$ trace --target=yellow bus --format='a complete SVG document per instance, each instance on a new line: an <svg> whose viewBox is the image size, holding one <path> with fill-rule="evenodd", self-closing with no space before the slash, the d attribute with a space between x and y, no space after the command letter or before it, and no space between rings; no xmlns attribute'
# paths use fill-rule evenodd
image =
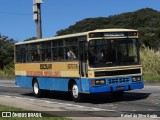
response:
<svg viewBox="0 0 160 120"><path fill-rule="evenodd" d="M131 29L100 29L92 31L60 36L49 38L33 40L29 41L21 42L15 44L15 67L16 85L27 88L33 88L33 92L36 97L40 97L48 91L63 91L70 92L74 101L78 102L82 99L82 94L103 93L110 92L113 97L119 97L123 96L124 91L127 91L135 89L140 89L144 87L142 76L142 68L140 62L138 31Z"/></svg>

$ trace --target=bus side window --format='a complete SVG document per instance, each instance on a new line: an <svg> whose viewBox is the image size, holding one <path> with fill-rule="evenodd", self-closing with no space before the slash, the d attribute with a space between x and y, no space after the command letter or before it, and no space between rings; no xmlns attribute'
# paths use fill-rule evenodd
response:
<svg viewBox="0 0 160 120"><path fill-rule="evenodd" d="M72 49L74 48L69 48L69 49L67 53L67 60L76 60L77 58L75 50Z"/></svg>
<svg viewBox="0 0 160 120"><path fill-rule="evenodd" d="M40 57L41 61L45 61L45 50L42 49L40 55Z"/></svg>
<svg viewBox="0 0 160 120"><path fill-rule="evenodd" d="M32 61L39 61L39 55L37 51L38 50L36 50L32 52L32 56L31 57Z"/></svg>
<svg viewBox="0 0 160 120"><path fill-rule="evenodd" d="M16 61L17 63L21 63L22 62L22 58L21 54L22 56L21 49L20 45L19 45L15 47L16 49Z"/></svg>
<svg viewBox="0 0 160 120"><path fill-rule="evenodd" d="M46 49L45 61L51 61L51 49Z"/></svg>
<svg viewBox="0 0 160 120"><path fill-rule="evenodd" d="M77 37L72 37L70 38L66 38L65 41L65 59L68 60L77 60L78 56L78 48L77 44L78 40Z"/></svg>
<svg viewBox="0 0 160 120"><path fill-rule="evenodd" d="M52 48L52 52L53 56L52 60L55 61L57 60L57 48Z"/></svg>
<svg viewBox="0 0 160 120"><path fill-rule="evenodd" d="M64 48L63 47L59 47L58 50L58 55L57 60L59 61L60 60L64 60Z"/></svg>
<svg viewBox="0 0 160 120"><path fill-rule="evenodd" d="M46 43L45 50L45 61L51 61L51 41L47 41Z"/></svg>

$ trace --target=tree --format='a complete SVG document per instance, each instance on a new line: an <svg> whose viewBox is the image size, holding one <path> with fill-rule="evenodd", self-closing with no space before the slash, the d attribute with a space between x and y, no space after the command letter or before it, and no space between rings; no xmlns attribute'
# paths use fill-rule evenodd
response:
<svg viewBox="0 0 160 120"><path fill-rule="evenodd" d="M32 37L30 38L23 40L25 41L36 40L38 38L36 37Z"/></svg>
<svg viewBox="0 0 160 120"><path fill-rule="evenodd" d="M14 61L14 44L17 42L15 40L11 39L10 39L6 36L1 36L0 34L0 69L2 69L6 66L10 66L13 65Z"/></svg>

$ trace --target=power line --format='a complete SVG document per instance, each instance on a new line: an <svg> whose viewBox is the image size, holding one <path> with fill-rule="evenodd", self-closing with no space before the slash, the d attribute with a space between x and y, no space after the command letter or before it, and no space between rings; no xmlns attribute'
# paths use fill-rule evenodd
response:
<svg viewBox="0 0 160 120"><path fill-rule="evenodd" d="M0 14L6 14L19 15L31 15L33 14L23 13L18 13L14 12L16 13L12 12L6 12L0 11Z"/></svg>

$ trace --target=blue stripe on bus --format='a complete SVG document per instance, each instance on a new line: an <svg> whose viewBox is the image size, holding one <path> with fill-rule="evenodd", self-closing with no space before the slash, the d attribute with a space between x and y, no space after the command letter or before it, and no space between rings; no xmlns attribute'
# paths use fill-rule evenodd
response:
<svg viewBox="0 0 160 120"><path fill-rule="evenodd" d="M39 84L40 89L49 90L67 91L68 91L68 87L69 79L71 78L50 78L36 77L37 80ZM33 77L21 76L16 76L16 85L21 87L28 88L32 88L32 81ZM79 92L89 92L89 90L90 80L85 78L81 78L81 82L80 79L76 78L78 79L75 79L77 86L78 84Z"/></svg>
<svg viewBox="0 0 160 120"><path fill-rule="evenodd" d="M130 90L137 89L139 89L144 88L144 84L141 82L139 83L134 83L130 84Z"/></svg>
<svg viewBox="0 0 160 120"><path fill-rule="evenodd" d="M140 89L144 87L143 83L141 82L136 83L132 83L131 78L131 76L129 76L129 82L119 83L109 84L108 81L107 83L108 79L112 79L110 78L106 78L106 84L102 86L98 85L99 86L91 86L91 79L85 78L81 78L81 80L77 78L75 80L78 86L79 90L79 92L84 93L91 93L102 92L106 92L117 91L117 86L122 86L124 87L124 91L136 89ZM68 86L69 78L49 78L37 77L38 82L40 87L40 89L51 90L64 91L68 91ZM16 76L16 85L19 86L26 88L32 88L32 81L33 77L21 76ZM120 77L118 78L112 78L113 79L117 79L122 78Z"/></svg>
<svg viewBox="0 0 160 120"><path fill-rule="evenodd" d="M26 88L32 88L32 77L16 76L16 83L14 83L18 86Z"/></svg>
<svg viewBox="0 0 160 120"><path fill-rule="evenodd" d="M40 89L49 90L55 90L64 91L68 91L68 86L69 78L48 78L44 77L46 78L40 77L36 77L37 80L39 84ZM16 76L16 85L19 86L26 88L32 88L32 81L33 77L21 76ZM76 80L77 84L79 84L78 80Z"/></svg>
<svg viewBox="0 0 160 120"><path fill-rule="evenodd" d="M90 92L90 80L86 78L81 78L81 92Z"/></svg>

